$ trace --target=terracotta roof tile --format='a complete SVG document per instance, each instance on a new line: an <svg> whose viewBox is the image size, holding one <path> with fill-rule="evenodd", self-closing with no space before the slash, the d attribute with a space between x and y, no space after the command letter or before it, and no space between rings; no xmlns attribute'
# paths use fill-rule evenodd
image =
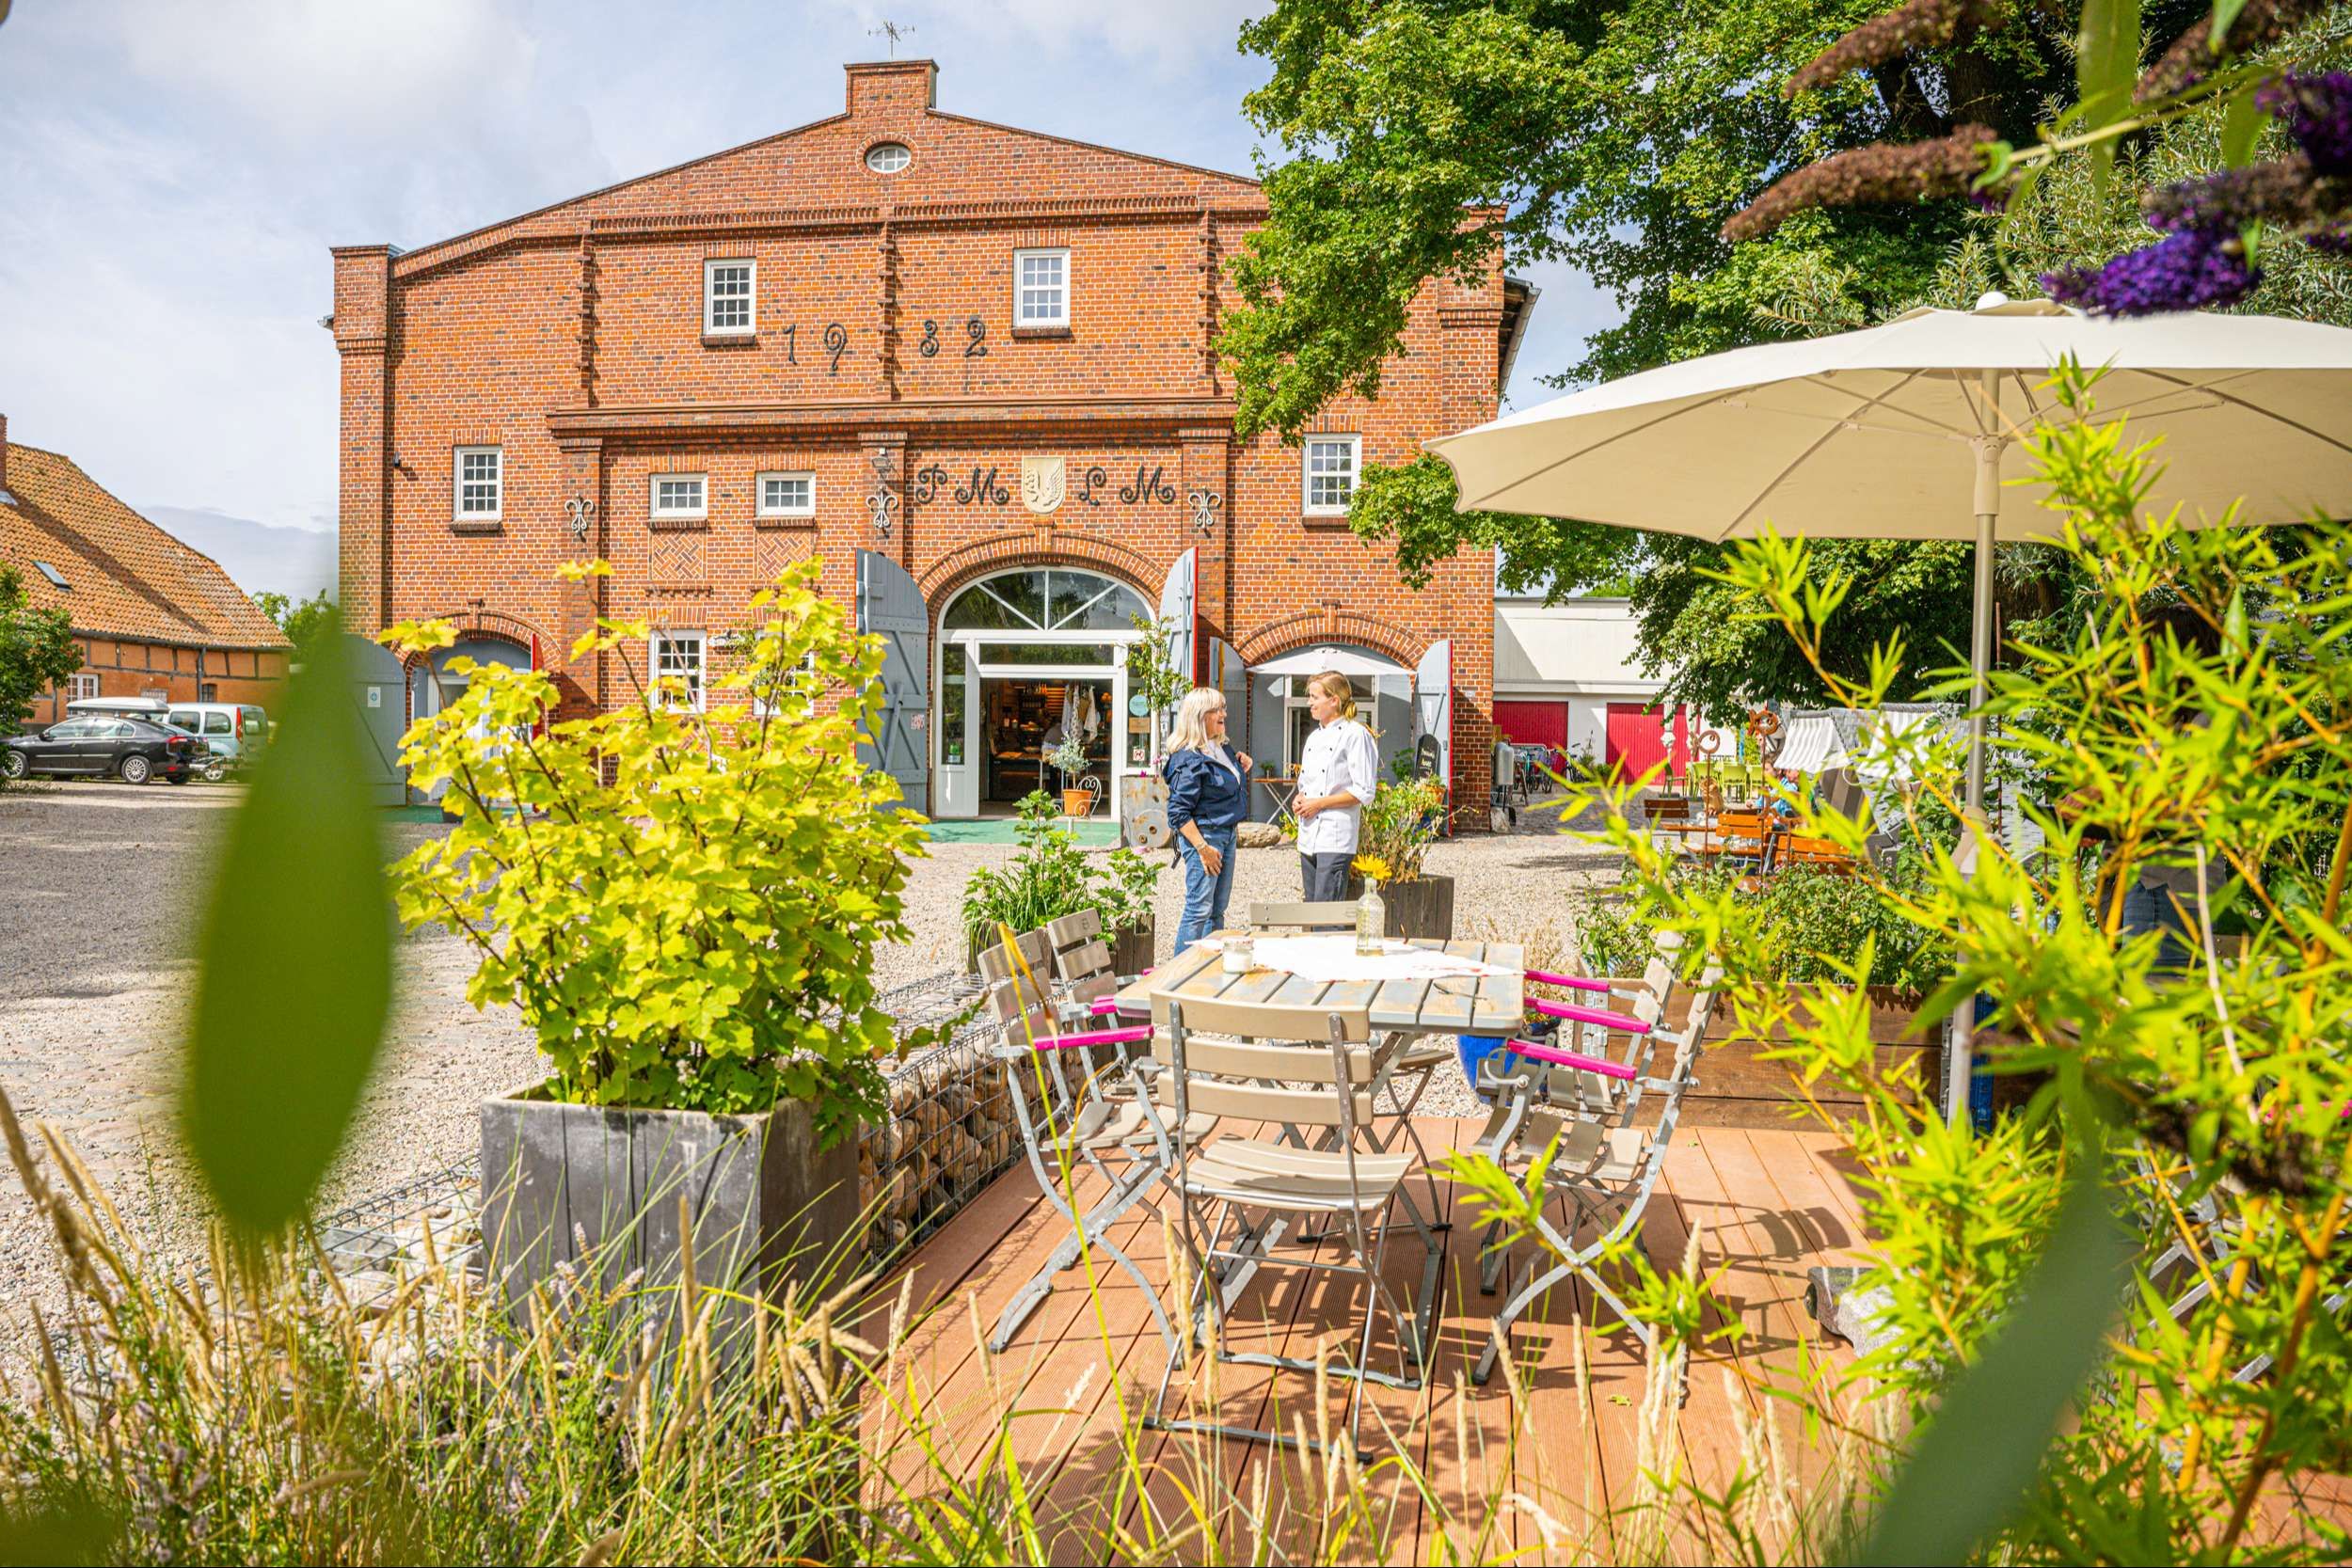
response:
<svg viewBox="0 0 2352 1568"><path fill-rule="evenodd" d="M20 570L34 607L66 609L75 632L225 648L287 648L291 642L214 561L178 540L108 493L66 456L12 442L6 449L6 486L15 504L0 503L0 561ZM46 562L70 585L59 590L38 567Z"/></svg>

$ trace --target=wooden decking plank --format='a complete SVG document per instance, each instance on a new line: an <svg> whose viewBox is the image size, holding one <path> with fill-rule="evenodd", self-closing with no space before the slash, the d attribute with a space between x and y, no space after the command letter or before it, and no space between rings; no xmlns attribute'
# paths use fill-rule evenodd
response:
<svg viewBox="0 0 2352 1568"><path fill-rule="evenodd" d="M1514 1415L1503 1378L1476 1390L1467 1377L1496 1302L1475 1292L1477 1228L1449 1189L1449 1271L1432 1381L1422 1391L1368 1389L1365 1434L1375 1454L1388 1448L1383 1423L1399 1437L1398 1451L1428 1475L1439 1507L1396 1494L1388 1549L1393 1560L1439 1560L1468 1549L1488 1504L1517 1487L1580 1535L1579 1508L1621 1506L1632 1497L1645 1365L1636 1339L1619 1329L1592 1330L1589 1301L1553 1299L1531 1331L1547 1335L1580 1317L1586 1326L1589 1402L1579 1402L1567 1340L1557 1335L1534 1372L1518 1463L1507 1460ZM999 1399L1034 1412L1015 1420L1010 1445L1049 1524L1061 1509L1054 1556L1068 1560L1100 1544L1087 1513L1116 1493L1121 1466L1117 1416L1121 1394L1136 1416L1156 1385L1162 1353L1143 1293L1104 1259L1100 1315L1081 1275L1068 1274L1006 1354L993 1359ZM1687 1128L1676 1137L1666 1181L1645 1216L1644 1242L1660 1270L1677 1267L1692 1219L1705 1226L1710 1259L1729 1259L1724 1289L1744 1319L1771 1338L1746 1353L1773 1360L1804 1328L1795 1303L1804 1264L1855 1239L1842 1177L1823 1160L1828 1135ZM1066 1223L1041 1200L1027 1173L1016 1169L925 1244L910 1264L921 1293L943 1304L908 1344L950 1428L948 1449L962 1465L988 1454L993 1418L962 1296L977 1291L984 1328L1049 1253ZM1243 1295L1235 1347L1310 1354L1319 1331L1360 1323L1362 1286L1346 1278L1269 1268ZM1296 1473L1295 1458L1258 1446L1141 1433L1153 1506L1179 1507L1178 1480L1246 1495L1252 1465L1268 1465L1270 1481ZM1721 1485L1740 1455L1729 1398L1750 1404L1744 1384L1725 1394L1721 1360L1711 1355L1692 1370L1691 1402L1681 1413L1683 1460L1699 1484ZM1219 1415L1228 1421L1264 1426L1272 1411L1313 1413L1311 1377L1263 1369L1224 1367ZM1138 1205L1112 1233L1154 1281L1168 1274L1157 1217ZM1402 1305L1417 1282L1420 1253L1407 1225L1393 1235L1383 1275ZM1535 1520L1507 1506L1486 1551L1544 1556ZM1459 1145L1479 1124L1421 1118L1433 1154ZM1709 1557L1712 1544L1692 1536L1668 1544L1674 1556ZM1386 1328L1375 1337L1375 1358L1394 1351ZM1390 1495L1393 1467L1375 1475L1375 1493ZM1343 1412L1344 1385L1333 1387L1333 1415ZM1450 1546L1435 1533L1450 1522L1456 1531ZM1206 1556L1197 1541L1175 1555Z"/></svg>

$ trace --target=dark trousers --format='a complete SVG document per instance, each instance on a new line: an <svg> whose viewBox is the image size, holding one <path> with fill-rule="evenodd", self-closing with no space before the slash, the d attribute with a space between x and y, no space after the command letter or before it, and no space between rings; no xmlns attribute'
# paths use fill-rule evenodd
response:
<svg viewBox="0 0 2352 1568"><path fill-rule="evenodd" d="M1347 879L1352 855L1346 851L1330 851L1317 854L1300 853L1303 896L1307 902L1339 901L1345 898Z"/></svg>

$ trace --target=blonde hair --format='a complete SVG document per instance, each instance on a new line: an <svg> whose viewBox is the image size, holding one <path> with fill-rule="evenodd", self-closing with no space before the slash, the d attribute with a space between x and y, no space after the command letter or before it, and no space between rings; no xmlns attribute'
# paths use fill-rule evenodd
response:
<svg viewBox="0 0 2352 1568"><path fill-rule="evenodd" d="M1354 696L1352 684L1346 674L1334 671L1327 671L1310 677L1307 683L1311 696L1314 688L1320 688L1325 695L1336 701L1338 705L1338 718L1356 721L1359 713Z"/></svg>
<svg viewBox="0 0 2352 1568"><path fill-rule="evenodd" d="M1169 744L1170 752L1204 748L1209 742L1204 721L1208 712L1227 707L1227 699L1222 691L1215 688L1202 687L1194 689L1184 697L1177 710Z"/></svg>

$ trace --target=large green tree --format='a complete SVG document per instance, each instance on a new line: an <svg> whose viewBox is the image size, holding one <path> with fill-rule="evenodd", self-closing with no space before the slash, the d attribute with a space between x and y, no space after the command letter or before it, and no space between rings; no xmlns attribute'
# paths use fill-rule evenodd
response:
<svg viewBox="0 0 2352 1568"><path fill-rule="evenodd" d="M1221 339L1242 386L1242 426L1295 435L1335 395L1377 392L1382 359L1400 352L1408 301L1431 277L1547 261L1573 263L1615 294L1622 317L1547 381L1570 386L1743 344L1866 325L1920 303L1964 305L1986 286L2035 293L2040 270L2103 261L2148 238L2136 214L2138 187L2178 166L2212 167L2218 116L2185 121L2122 148L2123 176L2096 185L2080 164L2054 167L2002 217L1950 198L1803 211L1742 244L1723 237L1724 222L1793 169L1871 143L1931 140L1976 124L2020 144L2074 94L2076 0L2032 7L2002 0L1900 7L1905 46L1860 70L1782 90L1830 45L1883 8L1884 0L1730 0L1710 8L1639 0L1570 5L1511 0L1283 0L1241 39L1274 63L1273 80L1247 101L1251 117L1289 155L1265 171L1272 217L1235 268L1245 300ZM1498 549L1503 585L1565 593L1604 581L1629 581L1645 656L1675 672L1671 693L1724 716L1750 700L1815 698L1820 678L1731 612L1712 546L1557 519L1455 512L1451 476L1433 457L1365 475L1353 519L1359 535L1393 542L1409 579L1463 547ZM1964 546L1833 541L1814 551L1815 569L1857 579L1829 663L1854 677L1883 629L1905 628L1922 671L1965 644L1969 567ZM2249 306L2343 320L2343 267L2307 255L2283 267ZM2065 588L2035 577L2051 557L2004 560L2004 610L2012 622L2045 613ZM2144 30L2159 45L2199 21L2202 5L2150 0Z"/></svg>
<svg viewBox="0 0 2352 1568"><path fill-rule="evenodd" d="M54 689L83 665L82 655L72 639L69 615L63 610L33 608L19 571L0 564L0 734L14 734L30 712L33 700L40 693Z"/></svg>

